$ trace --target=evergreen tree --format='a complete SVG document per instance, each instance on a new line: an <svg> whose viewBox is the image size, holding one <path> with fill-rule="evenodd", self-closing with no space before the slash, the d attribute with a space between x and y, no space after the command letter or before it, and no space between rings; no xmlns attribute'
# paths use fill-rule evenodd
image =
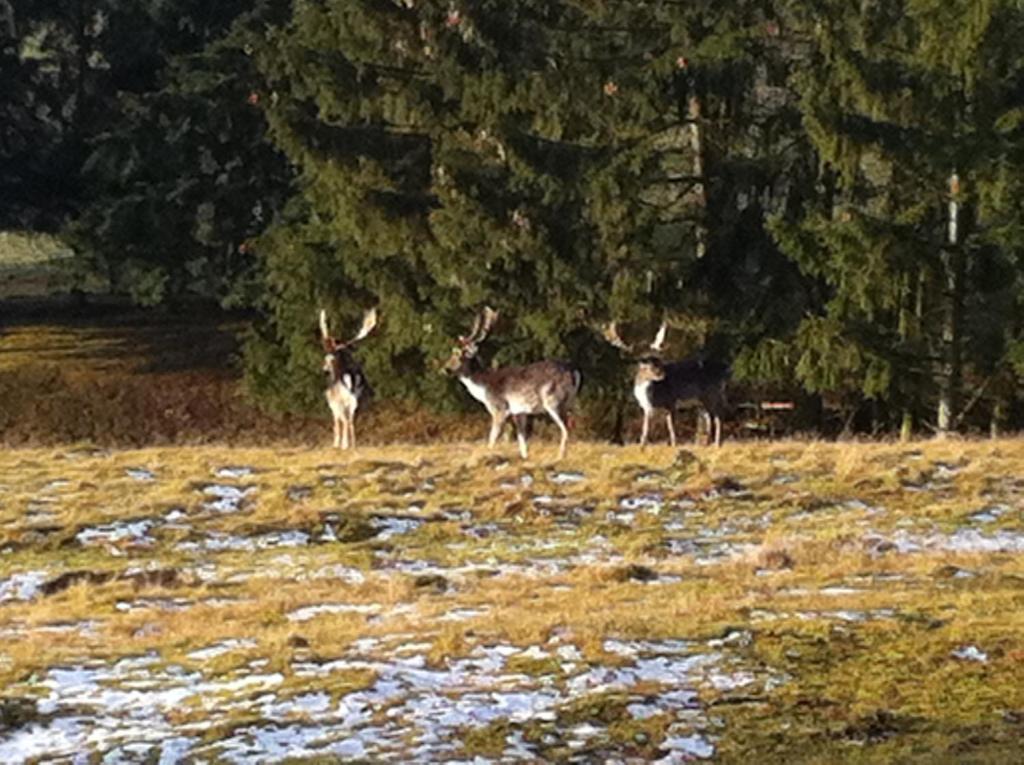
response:
<svg viewBox="0 0 1024 765"><path fill-rule="evenodd" d="M795 77L807 132L824 161L815 197L799 221L777 219L775 229L781 245L809 276L828 284L828 302L821 314L809 316L794 334L791 346L799 379L811 390L856 394L892 404L903 412L904 435L927 404L935 407L938 430L952 430L963 418L960 384L965 372L977 386L980 375L1005 366L1006 343L991 328L1013 324L1015 298L1005 293L1015 271L1007 239L1017 212L1007 205L1006 178L1019 170L1019 131L1012 125L1019 110L1020 60L1015 50L1023 14L1015 3L919 0L855 4L828 1L793 5L788 18L808 39L811 50L810 66Z"/></svg>
<svg viewBox="0 0 1024 765"><path fill-rule="evenodd" d="M0 145L0 227L55 230L74 209L81 194L77 180L86 138L95 127L94 117L106 99L104 85L110 73L99 42L107 18L105 9L85 3L53 3L40 0L0 1Z"/></svg>
<svg viewBox="0 0 1024 765"><path fill-rule="evenodd" d="M275 141L301 169L300 194L285 220L260 242L270 282L268 327L250 347L250 377L258 390L296 400L279 382L286 377L311 392L316 366L309 330L319 304L353 321L366 301L382 302L383 336L364 348L385 395L409 394L437 402L451 389L434 375L434 365L480 305L490 302L506 316L495 361L512 362L568 354L588 370L589 390L622 390L626 369L595 330L611 317L643 321L649 328L667 311L678 326L693 326L690 347L700 344L718 308L745 334L765 334L771 325L792 323L802 301L798 294L774 311L768 298L785 282L800 290L797 272L780 257L762 227L761 210L786 206L798 197L807 152L786 147L784 129L796 113L783 92L787 52L763 4L562 2L337 2L298 4L290 23L276 30L256 55L271 91L263 98ZM795 171L780 185L777 173Z"/></svg>
<svg viewBox="0 0 1024 765"><path fill-rule="evenodd" d="M88 155L82 169L88 199L68 232L86 268L107 276L113 289L127 292L140 303L153 304L187 294L217 299L226 305L250 305L259 298L261 286L250 240L261 232L286 200L290 175L286 162L265 140L266 126L258 106L259 79L248 54L261 39L264 28L289 7L281 1L204 3L189 0L135 8L136 13L109 17L110 57L123 71L113 84L117 108L109 110L104 130L90 139ZM148 60L134 62L125 50L141 40L148 41Z"/></svg>

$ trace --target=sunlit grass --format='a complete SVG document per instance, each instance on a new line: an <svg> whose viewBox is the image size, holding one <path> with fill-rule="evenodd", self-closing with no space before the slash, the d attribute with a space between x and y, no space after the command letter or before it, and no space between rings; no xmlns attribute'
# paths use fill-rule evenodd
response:
<svg viewBox="0 0 1024 765"><path fill-rule="evenodd" d="M0 604L0 682L8 696L32 694L32 679L62 664L156 653L162 662L219 677L246 673L254 662L285 677L284 697L320 689L337 699L372 682L372 672L303 678L294 673L295 660L340 657L358 639L377 638L380 652L419 643L429 664L438 667L485 644L543 645L559 634L595 666L622 663L605 645L606 639L710 641L740 631L750 636L728 650L732 661L782 678L772 689L743 704L710 686L700 692L722 725L715 733L720 756L729 762L776 755L789 761L821 761L872 752L882 760L907 761L935 752L954 760L960 751L1002 757L1024 699L1024 553L932 548L899 553L871 541L922 540L970 527L983 536L1024 531L1020 502L1024 449L1016 441L989 442L845 443L781 441L683 449L577 443L556 463L556 444L540 441L525 464L508 444L492 453L477 442L418 447L372 447L349 453L330 449L194 447L104 451L85 447L0 451L0 581L36 570L48 581L74 571L94 574L58 592ZM144 538L83 545L79 534L129 521L152 523ZM235 510L210 510L204 488L213 483L250 489ZM664 738L664 720L643 726L611 721L618 734ZM189 657L193 651L233 639L246 644L208 661ZM467 751L487 752L498 745L485 731L467 733ZM951 658L963 646L976 646L988 657L983 663ZM547 673L551 661L520 659L517 671ZM971 516L990 506L1006 508L982 523ZM232 540L239 549L203 548L211 540ZM145 570L175 572L169 580L140 577ZM181 712L202 719L201 707Z"/></svg>

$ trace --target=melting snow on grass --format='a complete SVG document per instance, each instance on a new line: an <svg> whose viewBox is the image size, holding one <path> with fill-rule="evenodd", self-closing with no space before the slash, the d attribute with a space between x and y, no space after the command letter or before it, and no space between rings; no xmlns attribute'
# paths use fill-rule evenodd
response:
<svg viewBox="0 0 1024 765"><path fill-rule="evenodd" d="M352 645L345 657L325 664L296 663L295 676L325 678L334 672L364 670L373 681L367 687L345 694L336 701L323 691L281 695L276 692L285 679L279 673L256 673L212 679L179 666L162 664L155 653L113 663L52 668L38 684L40 720L20 727L0 743L0 761L71 757L94 751L108 761L151 759L163 762L210 757L232 762L321 755L429 761L459 756L461 735L467 730L502 721L514 726L535 720L557 725L561 709L581 694L661 684L663 693L638 692L627 708L634 720L685 709L700 715L695 687L708 677L728 676L716 668L720 655L696 652L684 642L608 641L605 649L631 662L615 667L583 666L575 645L521 648L504 644L475 647L469 656L430 666L422 654L396 654L391 658L365 657L378 643L369 639ZM576 672L562 687L551 676L531 676L508 667L511 658L568 660L562 666ZM662 751L694 757L711 757L715 746L691 727L667 738ZM254 715L262 722L234 730L229 737L202 744L202 734L238 711ZM203 661L256 646L254 641L231 639L188 653L188 659ZM608 746L606 727L574 724L564 735L581 748L596 740ZM536 758L543 754L520 736L510 736L508 756ZM182 721L173 714L183 708L202 709L208 715L202 720Z"/></svg>
<svg viewBox="0 0 1024 765"><path fill-rule="evenodd" d="M117 522L84 529L77 534L75 538L81 544L86 546L102 544L151 546L156 542L149 534L156 524L152 519L142 519L134 521Z"/></svg>
<svg viewBox="0 0 1024 765"><path fill-rule="evenodd" d="M211 484L203 487L203 495L214 498L204 503L204 508L222 513L230 513L239 511L243 500L257 490L255 486L240 487L222 484Z"/></svg>
<svg viewBox="0 0 1024 765"><path fill-rule="evenodd" d="M35 598L39 593L40 587L51 577L46 571L30 571L16 574L4 580L0 580L0 603L12 601L26 601Z"/></svg>

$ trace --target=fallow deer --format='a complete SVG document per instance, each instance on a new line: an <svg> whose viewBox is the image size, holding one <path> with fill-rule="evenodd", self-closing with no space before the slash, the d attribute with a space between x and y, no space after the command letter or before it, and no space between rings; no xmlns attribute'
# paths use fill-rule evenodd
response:
<svg viewBox="0 0 1024 765"><path fill-rule="evenodd" d="M673 416L678 403L693 400L700 402L710 438L712 421L714 425L714 444L720 446L722 418L726 411L725 387L730 375L729 367L721 362L692 358L667 363L661 360L668 325L663 322L654 340L648 347L649 352L638 359L633 392L644 414L640 444L645 445L648 438L651 414L656 409L665 410L670 442L675 447L676 441ZM621 340L614 322L605 330L605 337L611 344L632 355L636 354L635 348Z"/></svg>
<svg viewBox="0 0 1024 765"><path fill-rule="evenodd" d="M360 365L351 352L353 347L373 330L377 323L377 309L370 309L364 315L360 330L351 340L344 342L332 337L328 329L326 312L321 309L319 315L321 337L325 353L323 368L327 381L325 396L332 414L334 429L334 447L346 449L355 447L354 418L358 405L374 395Z"/></svg>
<svg viewBox="0 0 1024 765"><path fill-rule="evenodd" d="M567 363L555 360L546 360L523 366L512 366L493 369L484 369L477 358L479 345L486 337L499 314L487 306L477 317L468 336L459 337L451 357L445 366L446 371L458 377L469 393L486 407L492 418L488 442L489 447L493 448L507 420L511 417L515 424L520 454L525 460L528 455L527 438L528 416L545 412L562 431L558 459L564 458L569 434L565 420L567 411L579 390L582 378L579 370Z"/></svg>

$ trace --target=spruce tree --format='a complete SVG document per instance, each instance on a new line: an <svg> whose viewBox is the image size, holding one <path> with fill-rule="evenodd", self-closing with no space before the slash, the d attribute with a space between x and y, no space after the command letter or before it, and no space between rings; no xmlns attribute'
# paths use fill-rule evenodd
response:
<svg viewBox="0 0 1024 765"><path fill-rule="evenodd" d="M266 126L258 102L260 80L249 55L265 28L287 9L287 3L273 0L258 3L228 2L211 6L191 0L180 0L157 6L132 6L133 14L111 14L102 33L111 63L114 102L106 111L104 129L90 138L81 174L87 197L66 234L79 252L81 266L106 276L113 290L125 292L144 305L191 295L218 300L226 306L250 305L260 300L262 285L250 240L262 232L288 197L290 173L285 160L266 141Z"/></svg>
<svg viewBox="0 0 1024 765"><path fill-rule="evenodd" d="M610 318L634 320L650 331L666 312L679 327L691 327L690 350L703 342L717 308L746 336L794 322L802 299L772 304L781 279L800 290L796 270L779 256L761 224L761 210L785 206L798 196L807 155L782 136L795 111L783 91L787 53L776 24L760 4L509 2L337 2L297 4L291 21L275 30L256 54L270 90L263 99L275 142L300 169L299 198L259 244L270 282L268 323L250 349L250 378L258 389L288 400L279 370L310 392L316 367L309 331L318 305L353 322L366 301L381 301L383 335L363 349L385 395L413 395L438 403L452 389L435 375L436 364L482 304L493 304L506 317L495 333L495 362L526 361L544 355L568 355L587 369L590 390L622 391L626 367L597 331ZM772 175L791 171L790 186L780 186Z"/></svg>
<svg viewBox="0 0 1024 765"><path fill-rule="evenodd" d="M902 411L905 435L912 416L934 406L936 428L949 431L962 421L961 379L980 386L982 371L998 367L1006 349L983 329L1010 321L1013 300L998 296L1004 289L990 279L993 271L1011 273L1010 253L1000 245L996 220L1008 215L1004 195L998 202L991 194L1020 156L1015 132L1004 129L1019 107L1019 61L1014 48L1022 14L1015 3L910 1L881 4L817 3L811 8L793 3L789 18L806 36L811 48L810 66L793 80L800 91L805 128L824 161L819 182L822 192L799 221L778 220L775 229L781 245L808 275L828 284L828 301L823 313L806 318L792 339L799 379L810 389L862 395L888 403Z"/></svg>

